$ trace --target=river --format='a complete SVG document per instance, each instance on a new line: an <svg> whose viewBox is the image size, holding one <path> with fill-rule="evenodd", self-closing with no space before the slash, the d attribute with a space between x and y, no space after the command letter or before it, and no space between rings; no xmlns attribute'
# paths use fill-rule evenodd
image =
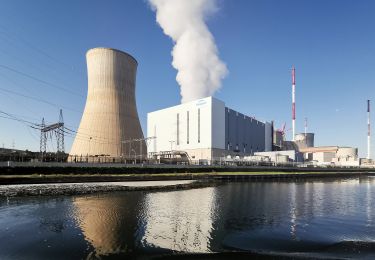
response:
<svg viewBox="0 0 375 260"><path fill-rule="evenodd" d="M103 193L74 196L53 196L12 197L0 199L0 259L113 259L129 256L150 256L163 254L229 252L246 251L295 257L299 256L375 259L375 177L361 177L359 178L301 180L297 181L221 182L212 187L173 191L136 191Z"/></svg>

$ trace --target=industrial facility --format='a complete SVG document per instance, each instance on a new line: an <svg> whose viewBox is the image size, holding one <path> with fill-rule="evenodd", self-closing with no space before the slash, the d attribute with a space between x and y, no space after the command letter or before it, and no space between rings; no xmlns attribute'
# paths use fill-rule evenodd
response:
<svg viewBox="0 0 375 260"><path fill-rule="evenodd" d="M138 116L135 97L135 92L137 61L130 55L124 52L118 50L107 48L95 48L88 51L86 55L88 75L88 91L86 103L78 131L71 149L69 159L71 161L84 161L93 162L103 160L110 157L112 162L119 161L123 158L128 158L145 157L146 153L146 147L141 127Z"/></svg>
<svg viewBox="0 0 375 260"><path fill-rule="evenodd" d="M292 141L287 141L285 137L285 123L282 129L274 129L273 122L262 122L226 107L224 102L212 97L208 97L179 105L148 113L147 120L147 135L154 138L148 148L149 157L164 163L182 163L215 164L219 163L244 164L262 163L275 164L305 164L325 166L329 165L344 166L359 166L358 148L333 146L315 147L314 143L315 133L307 133L307 119L305 119L305 133L296 133L296 108L295 103L296 81L296 71L293 66L292 71Z"/></svg>
<svg viewBox="0 0 375 260"><path fill-rule="evenodd" d="M181 156L189 158L194 161L218 161L221 157L232 156L243 156L250 155L256 152L272 150L272 130L271 123L267 122L263 122L226 107L224 102L212 97L205 98L149 113L147 117L147 133L148 137L156 137L149 146L149 154L153 157L157 158L164 157L169 153Z"/></svg>
<svg viewBox="0 0 375 260"><path fill-rule="evenodd" d="M291 115L292 135L289 142L286 137L286 123L279 129L275 129L273 121L261 121L227 107L224 102L211 96L155 111L147 114L147 138L144 137L138 116L135 95L137 62L130 54L110 48L95 48L88 51L86 55L88 76L88 86L87 99L78 130L76 132L64 126L61 109L58 123L45 125L43 118L42 124L34 124L33 128L41 130L40 149L39 156L3 149L1 160L25 161L58 162L66 161L67 156L64 151L64 134L75 132L75 138L67 160L71 162L84 163L150 163L221 165L255 165L324 166L341 166L346 167L375 166L370 154L371 145L370 110L370 100L367 100L367 145L368 149L367 158L358 158L358 148L333 145L327 146L315 146L315 133L307 132L307 118L305 118L305 132L296 133L296 68L291 69L292 97ZM57 137L57 154L48 153L46 148L47 136Z"/></svg>
<svg viewBox="0 0 375 260"><path fill-rule="evenodd" d="M267 162L278 164L289 163L299 163L305 165L330 166L337 166L354 167L366 163L358 158L358 148L349 147L329 146L315 147L314 144L315 134L307 132L307 118L305 118L305 129L304 133L296 133L296 107L295 103L296 83L296 71L294 66L292 69L292 141L287 141L285 138L285 125L280 129L273 129L273 151L269 152L257 152L252 156L245 157L244 160ZM368 125L370 121L369 118L369 100L368 103ZM370 151L369 141L368 142L368 148ZM370 135L370 129L367 134ZM370 161L366 161L367 163L371 163Z"/></svg>

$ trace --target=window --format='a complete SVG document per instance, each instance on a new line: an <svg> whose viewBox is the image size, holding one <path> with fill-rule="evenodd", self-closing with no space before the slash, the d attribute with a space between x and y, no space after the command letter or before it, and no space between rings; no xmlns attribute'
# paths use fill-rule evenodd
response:
<svg viewBox="0 0 375 260"><path fill-rule="evenodd" d="M187 144L189 144L189 111L187 111Z"/></svg>
<svg viewBox="0 0 375 260"><path fill-rule="evenodd" d="M198 143L200 143L200 109L198 109Z"/></svg>
<svg viewBox="0 0 375 260"><path fill-rule="evenodd" d="M177 135L176 142L178 146L179 144L179 113L177 113Z"/></svg>

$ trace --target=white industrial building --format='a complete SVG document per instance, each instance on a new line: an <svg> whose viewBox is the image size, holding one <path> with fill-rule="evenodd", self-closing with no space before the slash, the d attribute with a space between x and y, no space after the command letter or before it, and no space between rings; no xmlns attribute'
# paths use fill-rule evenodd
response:
<svg viewBox="0 0 375 260"><path fill-rule="evenodd" d="M148 113L147 120L147 137L156 137L148 144L148 152L151 155L168 151L183 151L187 153L191 160L219 160L220 157L230 156L240 156L253 155L255 152L272 151L272 125L268 122L262 122L226 107L224 102L212 97L208 97L160 110Z"/></svg>

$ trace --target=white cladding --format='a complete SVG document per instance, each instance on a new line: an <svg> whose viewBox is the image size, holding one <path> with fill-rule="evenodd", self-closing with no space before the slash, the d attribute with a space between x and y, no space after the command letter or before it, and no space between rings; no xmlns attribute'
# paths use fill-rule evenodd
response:
<svg viewBox="0 0 375 260"><path fill-rule="evenodd" d="M147 119L147 133L148 137L157 136L149 146L148 152L155 152L175 150L181 150L213 148L225 149L225 103L212 97L205 98L172 107L149 113Z"/></svg>
<svg viewBox="0 0 375 260"><path fill-rule="evenodd" d="M239 155L242 156L246 155L244 151L238 149L234 150L227 147L225 143L236 142L241 145L247 145L251 147L259 146L259 151L272 151L272 125L268 122L263 123L257 120L239 120L239 113L235 111L229 115L229 109L225 107L225 103L212 97L205 98L152 112L147 114L147 137L157 137L151 141L148 146L148 153L155 153L174 150L186 151L192 159L213 159L228 155L235 156ZM248 154L253 153L249 149ZM245 119L247 117L241 114Z"/></svg>

